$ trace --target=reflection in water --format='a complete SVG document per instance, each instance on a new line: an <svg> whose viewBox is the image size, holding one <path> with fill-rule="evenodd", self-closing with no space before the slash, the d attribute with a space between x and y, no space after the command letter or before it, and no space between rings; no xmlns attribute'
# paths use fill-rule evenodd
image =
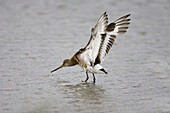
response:
<svg viewBox="0 0 170 113"><path fill-rule="evenodd" d="M80 111L86 111L97 112L95 111L101 112L105 112L107 107L109 106L108 102L109 100L104 89L100 86L90 83L78 83L80 84L72 85L64 85L65 92L63 93L67 96L64 98L71 99L71 100L67 103L72 104L74 111L82 112ZM112 107L114 107L113 105Z"/></svg>
<svg viewBox="0 0 170 113"><path fill-rule="evenodd" d="M69 90L71 94L72 94L78 98L81 99L94 100L99 101L103 98L101 97L104 96L104 92L105 90L101 88L101 87L91 83L78 83L80 84L72 85L65 85L65 87L67 87L71 90Z"/></svg>

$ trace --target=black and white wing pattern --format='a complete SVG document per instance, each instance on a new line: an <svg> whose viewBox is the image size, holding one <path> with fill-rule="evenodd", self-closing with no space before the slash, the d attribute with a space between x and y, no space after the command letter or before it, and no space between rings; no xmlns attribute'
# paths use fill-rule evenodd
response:
<svg viewBox="0 0 170 113"><path fill-rule="evenodd" d="M91 36L89 41L87 45L85 46L84 51L80 56L80 58L84 60L87 64L88 65L93 65L102 63L102 60L103 62L106 55L107 55L113 44L115 40L116 36L116 35L125 33L128 28L129 23L130 19L126 19L130 16L130 14L122 17L113 22L108 25L108 18L106 12L98 19L97 23L91 31Z"/></svg>
<svg viewBox="0 0 170 113"><path fill-rule="evenodd" d="M130 25L130 20L132 19L126 19L131 15L129 14L127 15L126 15L122 17L121 17L115 21L111 23L108 25L107 26L106 31L105 29L105 34L101 34L102 37L101 38L100 49L99 47L98 56L96 58L95 62L96 64L98 63L102 63L100 62L104 61L105 58L112 46L115 41L117 35L126 33L126 32L128 28L129 23Z"/></svg>
<svg viewBox="0 0 170 113"><path fill-rule="evenodd" d="M108 21L107 15L106 12L98 19L96 26L95 24L94 28L91 29L91 34L90 39L87 45L85 46L84 51L80 56L80 58L84 60L87 64L88 65L94 65L95 60L98 54L98 52L100 47L101 39L101 34L104 34L107 27Z"/></svg>

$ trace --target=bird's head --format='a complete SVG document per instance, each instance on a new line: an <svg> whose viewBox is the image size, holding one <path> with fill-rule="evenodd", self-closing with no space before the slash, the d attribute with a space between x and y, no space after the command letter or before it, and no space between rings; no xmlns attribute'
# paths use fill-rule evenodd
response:
<svg viewBox="0 0 170 113"><path fill-rule="evenodd" d="M51 71L51 73L58 70L59 69L63 67L66 67L70 66L70 61L71 63L70 59L65 59L63 62L63 64L57 68Z"/></svg>
<svg viewBox="0 0 170 113"><path fill-rule="evenodd" d="M62 65L65 67L70 66L70 59L66 59L64 60Z"/></svg>

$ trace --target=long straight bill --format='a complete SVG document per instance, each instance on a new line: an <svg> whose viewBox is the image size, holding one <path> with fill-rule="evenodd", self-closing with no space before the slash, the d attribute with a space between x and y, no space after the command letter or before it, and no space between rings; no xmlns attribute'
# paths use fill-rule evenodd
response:
<svg viewBox="0 0 170 113"><path fill-rule="evenodd" d="M63 67L63 65L61 65L61 66L51 71L51 73L58 70L59 69Z"/></svg>

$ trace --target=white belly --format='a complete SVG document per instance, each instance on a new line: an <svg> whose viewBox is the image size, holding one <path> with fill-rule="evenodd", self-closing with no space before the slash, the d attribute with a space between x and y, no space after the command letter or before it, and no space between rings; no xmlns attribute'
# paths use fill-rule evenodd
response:
<svg viewBox="0 0 170 113"><path fill-rule="evenodd" d="M87 66L86 71L90 72L91 73L95 73L106 74L104 72L99 69L103 69L103 67L99 64L95 65L94 67L90 66Z"/></svg>

